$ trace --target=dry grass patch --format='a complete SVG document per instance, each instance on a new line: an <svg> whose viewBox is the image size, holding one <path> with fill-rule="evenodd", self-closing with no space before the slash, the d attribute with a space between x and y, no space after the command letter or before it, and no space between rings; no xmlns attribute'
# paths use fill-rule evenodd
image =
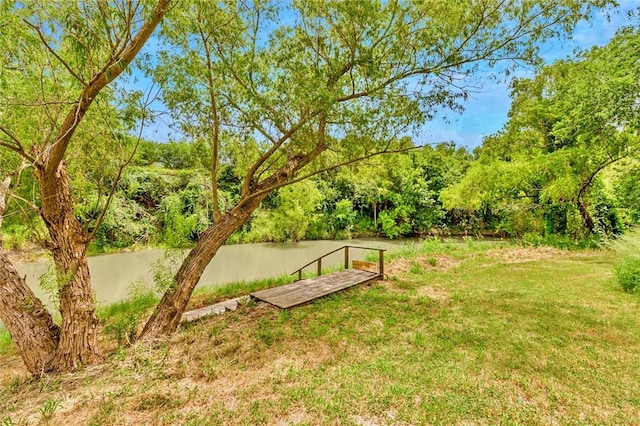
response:
<svg viewBox="0 0 640 426"><path fill-rule="evenodd" d="M241 305L237 311L187 324L169 338L113 351L105 364L67 375L47 377L39 382L26 381L16 355L0 356L0 384L0 423L37 424L47 418L50 424L83 425L138 424L176 425L329 424L635 424L640 416L640 363L638 299L624 293L611 282L611 263L615 256L605 252L590 253L588 257L570 252L520 248L512 250L477 251L451 249L445 253L417 253L408 259L390 262L394 265L406 265L405 274L391 280L356 287L285 312L265 304Z"/></svg>
<svg viewBox="0 0 640 426"><path fill-rule="evenodd" d="M193 421L197 424L217 424L219 419L226 419L223 424L253 424L248 419L260 420L264 416L277 424L317 423L322 419L306 412L303 407L283 413L279 408L282 390L295 384L297 375L314 371L324 364L331 364L336 355L333 347L322 340L309 341L293 338L283 346L279 337L269 337L268 322L280 323L280 311L265 304L259 304L228 316L211 318L188 327L167 340L135 345L110 359L106 364L65 375L46 377L40 382L25 382L27 371L20 371L20 382L7 377L7 369L2 374L4 383L20 391L13 394L5 388L2 393L5 398L2 408L13 421L23 421L29 424L40 422L39 410L50 400L58 402L52 415L53 424L77 425L98 424L181 424ZM9 361L19 367L19 359L2 357L2 366L7 366ZM273 328L282 327L274 323Z"/></svg>
<svg viewBox="0 0 640 426"><path fill-rule="evenodd" d="M568 251L563 251L555 248L547 247L520 247L516 248L503 248L491 249L486 252L487 257L506 263L519 263L537 261L562 257L567 255Z"/></svg>
<svg viewBox="0 0 640 426"><path fill-rule="evenodd" d="M441 302L449 300L450 296L450 291L446 289L442 288L438 288L430 286L424 286L419 288L418 288L417 292L419 296L426 296L433 300L437 302Z"/></svg>
<svg viewBox="0 0 640 426"><path fill-rule="evenodd" d="M414 260L406 259L394 259L385 266L385 271L391 276L399 276L407 273L416 271L416 265L423 269L443 272L447 272L461 264L462 260L453 257L445 254L431 254L429 255L418 255Z"/></svg>

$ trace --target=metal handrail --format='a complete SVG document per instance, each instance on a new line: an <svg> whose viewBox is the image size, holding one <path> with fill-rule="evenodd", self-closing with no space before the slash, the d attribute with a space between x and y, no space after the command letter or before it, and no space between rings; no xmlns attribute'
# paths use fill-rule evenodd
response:
<svg viewBox="0 0 640 426"><path fill-rule="evenodd" d="M349 269L349 248L353 248L365 250L374 250L379 252L379 275L384 277L384 253L386 249L367 247L349 245L345 245L332 251L325 254L311 261L289 275L298 275L297 281L302 280L302 270L303 270L317 261L317 274L318 276L322 275L322 259L337 252L341 250L345 250L345 254L344 269Z"/></svg>

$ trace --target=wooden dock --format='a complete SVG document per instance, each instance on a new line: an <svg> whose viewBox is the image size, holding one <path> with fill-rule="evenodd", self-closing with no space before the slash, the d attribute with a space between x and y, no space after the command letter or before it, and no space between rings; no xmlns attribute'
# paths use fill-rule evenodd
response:
<svg viewBox="0 0 640 426"><path fill-rule="evenodd" d="M365 283L379 278L379 274L376 272L349 269L294 282L290 284L259 291L250 294L254 298L263 301L284 309L299 305L310 301L345 289L356 285Z"/></svg>
<svg viewBox="0 0 640 426"><path fill-rule="evenodd" d="M246 303L250 297L269 303L283 309L300 305L321 297L343 290L356 285L384 278L384 249L345 245L312 261L295 271L291 275L297 275L298 280L294 283L254 292L249 295L221 302L183 313L181 322L191 322L212 315L219 315L229 311L234 311L242 303ZM344 250L344 270L322 276L322 259L341 250ZM378 263L355 260L350 261L349 248L359 250L368 250L379 251ZM317 262L317 277L302 280L302 271Z"/></svg>
<svg viewBox="0 0 640 426"><path fill-rule="evenodd" d="M313 300L348 288L384 277L384 249L352 246L343 246L310 262L296 271L291 275L297 275L298 280L290 284L251 293L250 296L258 300L263 301L284 309L306 303ZM344 270L322 276L322 259L341 250L344 250ZM378 264L354 260L350 266L349 248L364 250L375 250L379 252L379 260ZM317 263L317 277L302 280L302 270L313 264ZM354 269L349 269L352 264Z"/></svg>

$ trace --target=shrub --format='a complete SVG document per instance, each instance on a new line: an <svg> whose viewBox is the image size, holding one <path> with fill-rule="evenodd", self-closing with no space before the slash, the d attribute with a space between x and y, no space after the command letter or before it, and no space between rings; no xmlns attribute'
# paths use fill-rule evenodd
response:
<svg viewBox="0 0 640 426"><path fill-rule="evenodd" d="M615 267L615 274L624 291L628 293L634 293L637 291L640 284L640 258L626 258Z"/></svg>
<svg viewBox="0 0 640 426"><path fill-rule="evenodd" d="M22 225L16 224L9 226L3 230L4 236L4 243L6 247L12 250L20 250L25 244L29 240L30 234L30 228L26 225Z"/></svg>

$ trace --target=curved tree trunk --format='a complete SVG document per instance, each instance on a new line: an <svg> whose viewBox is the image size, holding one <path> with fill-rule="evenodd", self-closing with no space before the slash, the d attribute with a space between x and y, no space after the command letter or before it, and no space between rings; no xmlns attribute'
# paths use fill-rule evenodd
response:
<svg viewBox="0 0 640 426"><path fill-rule="evenodd" d="M55 352L58 346L59 328L54 322L49 312L26 284L24 278L20 276L8 258L4 249L0 246L0 301L0 316L18 348L27 369L33 376L38 377L45 373L55 370L54 365Z"/></svg>
<svg viewBox="0 0 640 426"><path fill-rule="evenodd" d="M172 333L176 330L194 289L198 283L205 269L220 248L232 234L244 224L266 196L266 195L252 198L248 201L240 204L224 215L201 235L199 240L183 262L175 277L174 288L166 292L142 331L139 339L151 338Z"/></svg>
<svg viewBox="0 0 640 426"><path fill-rule="evenodd" d="M58 343L59 333L59 328L54 322L49 312L27 285L24 278L20 276L4 250L2 243L2 235L0 230L0 301L0 317L19 349L20 354L29 372L36 377L52 370L52 363ZM8 193L11 177L7 177L0 185L0 228L6 204L6 197Z"/></svg>
<svg viewBox="0 0 640 426"><path fill-rule="evenodd" d="M589 175L589 177L582 184L575 199L584 225L589 234L593 234L595 229L595 223L586 203L584 200L586 194L596 175L604 166L601 167Z"/></svg>
<svg viewBox="0 0 640 426"><path fill-rule="evenodd" d="M63 371L90 364L101 358L97 345L97 332L98 320L95 314L95 304L91 285L87 254L87 232L75 217L66 167L64 161L58 168L53 178L41 179L41 215L48 229L50 238L48 245L53 257L59 287L60 311L62 318L60 339L52 366L55 371Z"/></svg>
<svg viewBox="0 0 640 426"><path fill-rule="evenodd" d="M578 198L577 203L582 220L585 228L589 233L589 234L593 234L595 229L595 223L591 214L589 211L587 206L581 198Z"/></svg>
<svg viewBox="0 0 640 426"><path fill-rule="evenodd" d="M243 196L236 206L208 228L200 237L196 245L189 253L176 274L174 286L164 294L154 313L147 322L139 338L151 338L171 333L176 330L193 291L198 283L205 269L220 248L229 237L234 232L247 222L252 214L269 193L278 188L291 183L293 178L297 172L316 158L327 148L324 142L325 127L326 121L322 117L319 128L319 142L312 150L305 155L291 156L286 163L261 182L252 185L252 180L248 174L243 189ZM252 174L257 170L256 163Z"/></svg>

